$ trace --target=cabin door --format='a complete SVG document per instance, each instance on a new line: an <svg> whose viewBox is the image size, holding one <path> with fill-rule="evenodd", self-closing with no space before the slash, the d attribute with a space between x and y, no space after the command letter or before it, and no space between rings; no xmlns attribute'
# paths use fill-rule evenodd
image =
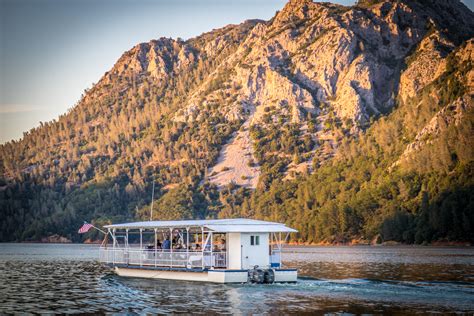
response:
<svg viewBox="0 0 474 316"><path fill-rule="evenodd" d="M242 233L241 238L242 260L242 269L251 269L257 265L262 268L267 268L269 264L268 243L269 243L268 234L256 233Z"/></svg>

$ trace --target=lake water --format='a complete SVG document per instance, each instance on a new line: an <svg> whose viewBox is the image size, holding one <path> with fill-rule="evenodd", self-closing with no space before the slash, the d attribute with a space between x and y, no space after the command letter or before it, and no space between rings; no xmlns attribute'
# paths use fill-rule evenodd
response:
<svg viewBox="0 0 474 316"><path fill-rule="evenodd" d="M43 313L202 313L254 314L303 313L321 314L326 313L372 314L455 313L474 314L474 248L414 247L410 246L390 247L288 247L284 256L286 266L297 267L301 277L296 284L254 285L227 285L173 281L139 279L118 277L107 267L97 262L98 248L94 245L20 244L0 244L0 313L32 312Z"/></svg>

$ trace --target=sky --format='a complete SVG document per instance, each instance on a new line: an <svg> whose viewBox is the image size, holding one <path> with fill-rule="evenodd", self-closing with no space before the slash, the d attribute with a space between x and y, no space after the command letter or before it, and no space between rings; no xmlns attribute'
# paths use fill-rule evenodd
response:
<svg viewBox="0 0 474 316"><path fill-rule="evenodd" d="M0 144L13 139L19 139L25 131L39 125L40 121L46 122L58 117L78 102L84 90L91 87L109 69L123 53L139 43L162 37L167 37L188 39L213 29L255 18L267 20L283 7L287 0L0 0ZM335 2L346 5L352 5L356 0L336 0Z"/></svg>

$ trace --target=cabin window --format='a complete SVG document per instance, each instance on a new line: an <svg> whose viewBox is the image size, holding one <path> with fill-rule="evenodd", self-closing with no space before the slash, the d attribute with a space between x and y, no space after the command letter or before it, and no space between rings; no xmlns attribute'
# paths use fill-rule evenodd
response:
<svg viewBox="0 0 474 316"><path fill-rule="evenodd" d="M253 247L253 245L257 245L261 244L259 242L259 236L252 236L254 235L250 236L250 243Z"/></svg>

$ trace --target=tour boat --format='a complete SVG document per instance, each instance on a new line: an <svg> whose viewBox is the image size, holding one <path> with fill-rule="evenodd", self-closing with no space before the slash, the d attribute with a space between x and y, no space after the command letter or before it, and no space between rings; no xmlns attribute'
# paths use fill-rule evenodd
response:
<svg viewBox="0 0 474 316"><path fill-rule="evenodd" d="M291 232L298 232L280 223L248 219L219 219L212 220L151 221L124 223L104 226L112 238L110 246L106 239L100 248L100 261L109 264L119 276L221 283L254 283L297 282L297 270L282 267L282 247Z"/></svg>

